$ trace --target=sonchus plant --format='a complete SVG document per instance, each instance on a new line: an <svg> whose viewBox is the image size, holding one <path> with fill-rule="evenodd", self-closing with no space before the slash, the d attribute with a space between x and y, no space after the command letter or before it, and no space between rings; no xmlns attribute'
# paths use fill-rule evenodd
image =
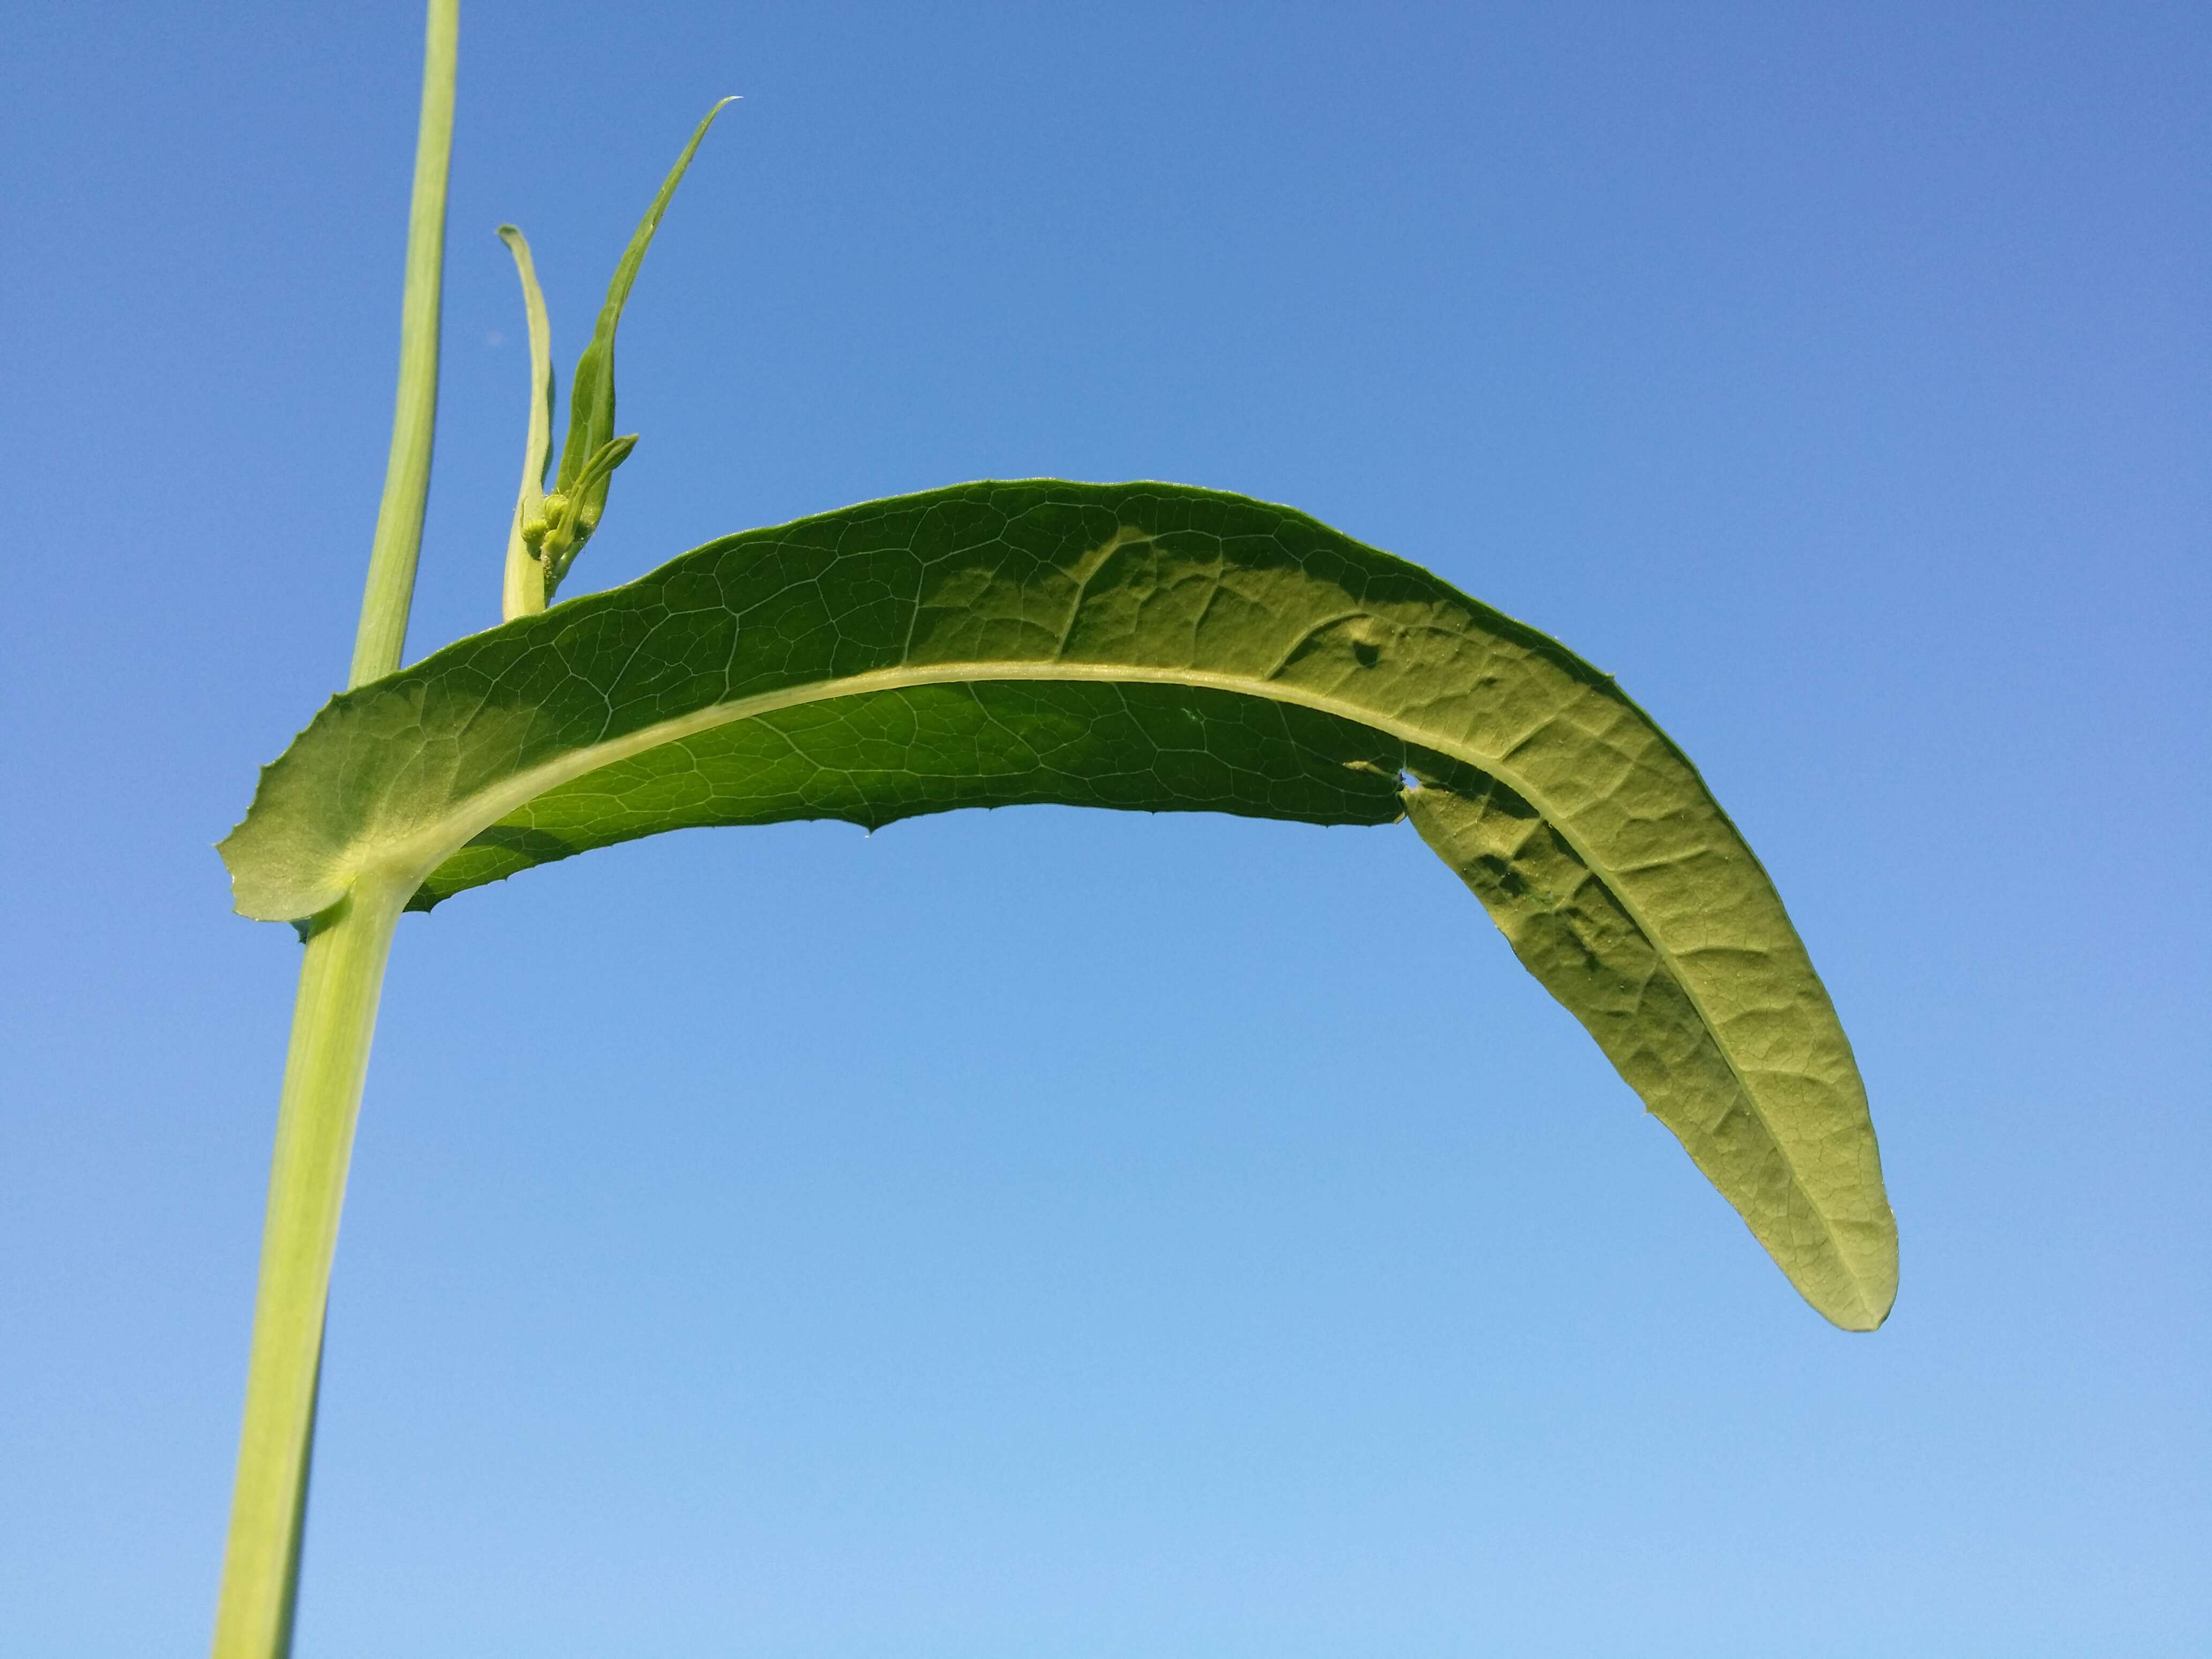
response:
<svg viewBox="0 0 2212 1659"><path fill-rule="evenodd" d="M458 0L433 0L408 261L398 417L350 683L264 773L246 817L222 845L240 913L299 927L306 951L279 1115L234 1510L214 1648L220 1659L267 1659L289 1649L330 1265L380 987L398 917L548 861L669 830L830 818L874 827L917 814L1036 802L1413 829L1474 894L1527 969L1578 1020L1815 1310L1852 1331L1880 1325L1895 1293L1896 1239L1861 1080L1833 1007L1766 873L1683 753L1605 672L1428 573L1285 507L1183 485L1028 480L964 483L724 537L625 586L549 606L604 515L612 476L636 440L615 434L615 331L650 240L714 112L694 133L625 252L572 385L568 440L547 491L554 392L546 316L526 241L503 228L523 283L533 371L524 472L506 556L503 624L400 667L429 461Z"/></svg>

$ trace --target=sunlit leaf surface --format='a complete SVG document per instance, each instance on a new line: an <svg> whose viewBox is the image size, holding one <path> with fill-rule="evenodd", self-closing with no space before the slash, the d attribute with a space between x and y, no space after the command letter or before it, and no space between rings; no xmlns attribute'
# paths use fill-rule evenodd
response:
<svg viewBox="0 0 2212 1659"><path fill-rule="evenodd" d="M1480 899L1527 968L1582 1023L1816 1309L1851 1329L1879 1325L1895 1293L1895 1237L1861 1081L1832 1007L1765 873L1686 757L1606 674L1420 569L1282 507L1169 484L1089 485L1045 480L979 483L864 505L712 543L634 582L468 638L395 675L336 697L264 776L249 815L222 846L243 914L295 921L327 911L368 870L416 883L416 908L587 849L677 828L835 817L873 827L921 812L1041 802L1415 828Z"/></svg>

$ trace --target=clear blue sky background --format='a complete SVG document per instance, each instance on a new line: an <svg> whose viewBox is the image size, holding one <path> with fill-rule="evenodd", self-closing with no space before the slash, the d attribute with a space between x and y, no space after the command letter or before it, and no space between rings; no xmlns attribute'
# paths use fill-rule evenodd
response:
<svg viewBox="0 0 2212 1659"><path fill-rule="evenodd" d="M301 1656L1265 1656L2190 1655L2212 1650L2207 776L2212 509L2212 30L2201 5L467 5L452 208L441 436L413 640L417 652L492 621L526 404L520 307L497 222L532 234L567 362L650 189L711 99L737 90L648 262L623 335L623 426L645 434L576 583L612 584L721 532L976 476L1164 477L1285 501L1436 570L1612 669L1694 755L1778 879L1857 1044L1904 1235L1904 1293L1882 1333L1846 1338L1810 1312L1413 834L1030 810L896 825L690 833L538 872L402 927L337 1267L300 1644ZM0 25L7 600L0 865L0 1651L57 1658L200 1651L219 1559L295 940L232 917L212 842L345 666L387 433L421 26L416 8L30 4Z"/></svg>

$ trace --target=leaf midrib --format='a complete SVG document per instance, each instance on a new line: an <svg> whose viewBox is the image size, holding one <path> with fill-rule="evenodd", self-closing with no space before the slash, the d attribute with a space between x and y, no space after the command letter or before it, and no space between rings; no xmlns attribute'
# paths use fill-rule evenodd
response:
<svg viewBox="0 0 2212 1659"><path fill-rule="evenodd" d="M1209 689L1306 708L1464 761L1499 775L1534 803L1539 798L1491 757L1470 753L1410 724L1380 715L1370 708L1239 674L1061 662L1012 663L1001 659L899 667L815 681L720 702L565 753L476 792L434 823L386 842L370 834L360 842L389 849L362 861L349 874L374 870L396 880L412 876L418 883L477 834L553 788L652 749L724 726L808 704L926 686L989 682L1141 683Z"/></svg>
<svg viewBox="0 0 2212 1659"><path fill-rule="evenodd" d="M1445 755L1491 774L1531 803L1620 903L1693 1006L1757 1119L1778 1151L1784 1145L1756 1091L1719 1035L1710 1010L1672 951L1617 879L1617 874L1578 839L1539 791L1504 758L1480 752L1409 722L1382 714L1370 707L1249 675L1052 660L1024 664L994 660L909 665L807 683L721 702L564 754L475 793L444 820L394 842L386 855L364 860L356 877L371 870L416 886L474 836L553 788L647 750L726 725L815 702L932 685L988 682L1141 683L1203 688L1303 707ZM1824 1209L1807 1188L1795 1163L1785 1152L1782 1160L1794 1187L1821 1226L1831 1252L1865 1300L1860 1276Z"/></svg>

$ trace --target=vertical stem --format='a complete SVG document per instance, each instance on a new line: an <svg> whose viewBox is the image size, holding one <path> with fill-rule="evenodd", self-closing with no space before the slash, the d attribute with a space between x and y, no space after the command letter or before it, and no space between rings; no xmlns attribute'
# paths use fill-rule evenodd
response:
<svg viewBox="0 0 2212 1659"><path fill-rule="evenodd" d="M213 1644L214 1659L285 1659L290 1651L331 1267L365 1073L391 939L412 886L365 875L306 944L278 1115L236 1480ZM428 488L436 399L445 210L457 64L459 0L428 0L422 94L403 302L401 360L392 441L349 683L355 686L395 671L404 649Z"/></svg>
<svg viewBox="0 0 2212 1659"><path fill-rule="evenodd" d="M528 243L519 228L504 224L497 232L514 258L525 302L531 369L531 401L521 483L511 524L502 590L502 621L541 612L546 609L545 566L527 544L522 533L525 522L540 515L544 482L550 458L550 421L554 394L549 319Z"/></svg>
<svg viewBox="0 0 2212 1659"><path fill-rule="evenodd" d="M216 1659L279 1659L289 1648L329 1278L363 1081L391 939L410 892L400 885L364 878L306 947L280 1104L257 1297L241 1444L213 1650Z"/></svg>
<svg viewBox="0 0 2212 1659"><path fill-rule="evenodd" d="M503 575L501 621L508 621L545 611L545 566L536 557L531 555L521 540L519 514L510 530L510 544Z"/></svg>
<svg viewBox="0 0 2212 1659"><path fill-rule="evenodd" d="M411 208L403 307L401 360L391 452L370 561L349 684L357 685L397 670L404 650L429 478L438 378L441 272L457 57L459 0L429 0L422 98Z"/></svg>

